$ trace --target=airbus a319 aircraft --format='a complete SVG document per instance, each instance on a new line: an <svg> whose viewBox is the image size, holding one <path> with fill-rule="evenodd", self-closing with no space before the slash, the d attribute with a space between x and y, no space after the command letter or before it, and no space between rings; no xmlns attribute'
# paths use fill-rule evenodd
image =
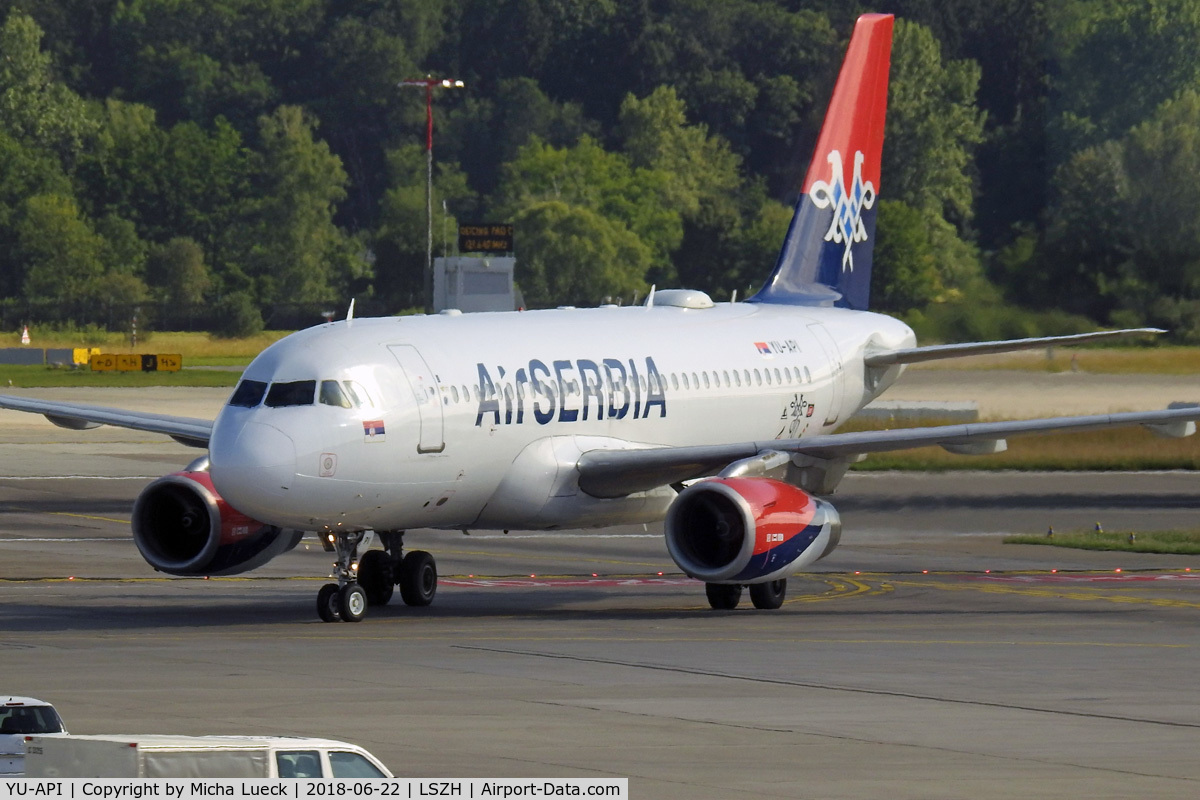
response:
<svg viewBox="0 0 1200 800"><path fill-rule="evenodd" d="M746 585L756 608L779 608L789 576L831 552L840 540L840 519L827 497L850 465L867 453L934 444L962 453L997 452L1011 435L1141 424L1168 435L1190 435L1200 408L850 433L832 431L895 381L906 363L1086 341L1115 333L923 347L903 322L867 311L893 18L869 14L858 20L779 260L761 291L743 303L715 303L699 290L654 291L643 306L347 319L290 334L255 357L215 421L0 396L0 407L44 414L57 424L76 429L106 424L162 433L209 452L186 469L150 484L135 502L131 525L136 545L155 570L183 576L226 575L251 570L295 546L304 532L317 532L336 554L337 581L320 589L316 611L326 621L363 619L368 606L388 603L397 584L405 604L425 607L435 598L438 570L429 552L403 552L404 531L418 527L451 530L581 528L665 520L666 548L684 573L703 582L713 608L735 608Z"/></svg>

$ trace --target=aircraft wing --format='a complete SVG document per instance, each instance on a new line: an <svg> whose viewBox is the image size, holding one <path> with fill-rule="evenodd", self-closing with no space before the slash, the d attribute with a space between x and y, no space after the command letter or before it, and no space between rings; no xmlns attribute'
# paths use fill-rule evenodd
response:
<svg viewBox="0 0 1200 800"><path fill-rule="evenodd" d="M184 445L202 448L207 447L213 424L210 420L142 412L137 412L91 405L51 401L4 395L0 395L0 408L41 414L54 424L68 429L80 430L106 425L128 428L167 435Z"/></svg>
<svg viewBox="0 0 1200 800"><path fill-rule="evenodd" d="M797 439L756 441L723 445L589 451L582 454L577 464L580 488L593 497L612 498L716 474L734 462L772 452L805 455L822 459L845 459L864 454L936 445L957 453L986 452L986 446L1019 435L1058 432L1074 432L1114 427L1142 425L1166 436L1186 436L1195 432L1195 421L1200 419L1200 405L1174 405L1166 410L949 425L891 430L836 433Z"/></svg>
<svg viewBox="0 0 1200 800"><path fill-rule="evenodd" d="M872 353L868 352L863 359L866 367L882 367L975 355L990 354L1048 347L1073 345L1111 338L1139 335L1155 335L1165 333L1164 329L1152 328L1137 328L1069 335L928 346Z"/></svg>

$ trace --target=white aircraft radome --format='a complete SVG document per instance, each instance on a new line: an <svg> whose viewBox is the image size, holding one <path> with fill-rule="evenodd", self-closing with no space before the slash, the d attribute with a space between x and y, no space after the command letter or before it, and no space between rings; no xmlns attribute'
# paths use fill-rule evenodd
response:
<svg viewBox="0 0 1200 800"><path fill-rule="evenodd" d="M867 309L892 26L890 15L866 15L858 21L789 231L774 271L758 294L742 303L714 303L699 290L659 290L643 306L349 319L292 333L255 357L215 422L5 396L0 407L42 414L71 429L106 424L162 433L209 451L185 470L154 481L136 500L132 524L136 545L153 568L174 575L226 575L250 570L297 545L303 531L317 531L336 552L338 581L320 589L317 612L325 620L361 621L368 606L388 603L397 584L407 605L428 606L437 590L437 570L429 552L402 552L405 529L575 529L664 520L667 549L685 574L703 581L713 608L734 608L746 585L757 608L777 608L784 600L787 577L829 553L838 544L841 520L827 497L850 465L867 453L937 444L955 452L997 452L1012 435L1142 424L1168 435L1192 434L1200 408L849 433L833 431L894 382L906 364L940 358L1075 343L1150 329L919 348L908 325Z"/></svg>

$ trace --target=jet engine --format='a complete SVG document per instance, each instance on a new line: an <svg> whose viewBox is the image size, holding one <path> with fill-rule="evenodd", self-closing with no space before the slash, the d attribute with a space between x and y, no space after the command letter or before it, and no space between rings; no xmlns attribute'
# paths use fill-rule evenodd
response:
<svg viewBox="0 0 1200 800"><path fill-rule="evenodd" d="M797 487L772 479L757 477L710 478L696 483L680 493L668 510L665 527L667 547L676 564L689 576L711 583L744 584L762 583L787 577L831 552L840 540L841 524L837 511L826 501L812 497Z"/></svg>
<svg viewBox="0 0 1200 800"><path fill-rule="evenodd" d="M160 478L148 486L138 497L133 510L132 527L135 543L145 560L158 571L185 576L238 574L258 567L299 544L302 532L264 524L245 516L227 504L215 491L207 471L190 469Z"/></svg>

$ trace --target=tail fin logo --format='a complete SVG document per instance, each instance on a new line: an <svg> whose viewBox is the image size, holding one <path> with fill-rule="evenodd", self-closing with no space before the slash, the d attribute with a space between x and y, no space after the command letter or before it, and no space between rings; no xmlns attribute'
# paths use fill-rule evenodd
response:
<svg viewBox="0 0 1200 800"><path fill-rule="evenodd" d="M876 191L872 182L862 180L862 168L865 158L861 151L855 152L853 182L848 192L846 186L844 168L840 151L832 150L826 157L832 168L830 182L818 180L811 185L809 196L817 208L823 210L832 206L834 210L833 218L823 240L845 245L842 260L842 272L853 271L852 247L855 243L867 241L868 235L862 220L862 211L873 208L876 198Z"/></svg>

